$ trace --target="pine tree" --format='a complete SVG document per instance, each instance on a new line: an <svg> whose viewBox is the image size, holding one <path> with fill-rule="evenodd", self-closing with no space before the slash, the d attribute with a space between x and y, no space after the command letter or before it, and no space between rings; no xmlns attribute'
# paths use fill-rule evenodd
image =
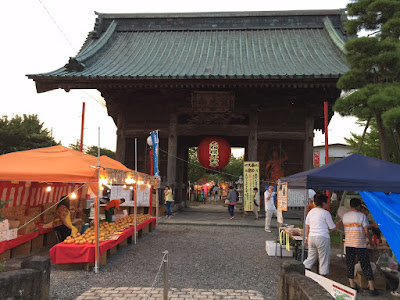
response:
<svg viewBox="0 0 400 300"><path fill-rule="evenodd" d="M375 120L379 136L381 159L389 161L389 138L385 126L390 126L400 138L399 126L391 127L396 124L400 124L400 114L397 109L400 105L400 44L399 40L400 34L400 0L359 0L349 4L347 8L351 19L346 22L346 28L349 35L354 35L363 30L370 32L369 36L352 39L346 43L346 58L351 69L340 78L337 85L340 89L348 91L353 90L351 94L345 97L339 98L333 109L343 115L353 115L362 120Z"/></svg>

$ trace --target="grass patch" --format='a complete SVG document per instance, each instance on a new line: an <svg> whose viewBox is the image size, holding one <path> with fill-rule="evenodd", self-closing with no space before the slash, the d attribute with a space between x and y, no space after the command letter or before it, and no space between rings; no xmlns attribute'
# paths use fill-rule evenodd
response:
<svg viewBox="0 0 400 300"><path fill-rule="evenodd" d="M330 231L329 234L330 232L330 236L331 242L332 244L336 244L339 245L340 243L340 238L341 240L340 233L341 232L335 231ZM296 227L303 229L303 224L295 224L297 225L293 225Z"/></svg>
<svg viewBox="0 0 400 300"><path fill-rule="evenodd" d="M340 233L341 232L335 231L330 231L330 235L331 243L334 244L338 244L339 246L341 238Z"/></svg>

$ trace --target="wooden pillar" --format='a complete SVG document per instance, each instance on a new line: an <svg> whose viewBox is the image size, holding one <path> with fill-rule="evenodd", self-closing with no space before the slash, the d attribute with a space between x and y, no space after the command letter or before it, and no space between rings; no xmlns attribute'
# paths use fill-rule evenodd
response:
<svg viewBox="0 0 400 300"><path fill-rule="evenodd" d="M172 108L170 111L169 117L168 140L168 155L167 178L167 184L169 185L174 184L172 185L176 186L176 167L177 145L177 127L178 119L177 115L176 110Z"/></svg>
<svg viewBox="0 0 400 300"><path fill-rule="evenodd" d="M118 116L117 125L117 139L116 156L116 160L124 164L126 159L125 155L126 151L126 139L124 131L124 126L125 120L124 115L120 113Z"/></svg>
<svg viewBox="0 0 400 300"><path fill-rule="evenodd" d="M305 122L305 133L304 148L303 146L304 152L304 167L303 165L304 171L314 168L313 167L313 149L314 127L314 119L311 113L307 112L306 111Z"/></svg>
<svg viewBox="0 0 400 300"><path fill-rule="evenodd" d="M189 152L189 148L185 145L184 149L184 153L182 158L184 159L183 165L183 169L182 171L183 175L184 191L184 199L188 200L187 196L188 180L188 168Z"/></svg>
<svg viewBox="0 0 400 300"><path fill-rule="evenodd" d="M258 157L257 156L257 150L258 144L257 146L258 130L258 119L257 108L256 106L252 106L250 111L249 118L249 126L250 132L248 138L248 155L247 159L250 161L257 161Z"/></svg>
<svg viewBox="0 0 400 300"><path fill-rule="evenodd" d="M184 182L183 175L184 177L183 171L184 167L184 163L181 159L184 157L184 153L185 147L182 143L181 139L180 137L179 146L177 150L177 155L180 159L177 159L176 164L178 172L176 174L176 184L175 188L176 196L176 201L177 203L181 203L185 199L183 195L184 187Z"/></svg>

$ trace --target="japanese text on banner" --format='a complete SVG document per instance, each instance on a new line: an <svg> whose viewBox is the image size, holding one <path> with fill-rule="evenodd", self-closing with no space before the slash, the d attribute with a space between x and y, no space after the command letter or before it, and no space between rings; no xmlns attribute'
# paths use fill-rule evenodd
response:
<svg viewBox="0 0 400 300"><path fill-rule="evenodd" d="M288 186L287 182L283 182L285 183L279 183L278 188L278 210L287 211L288 209Z"/></svg>
<svg viewBox="0 0 400 300"><path fill-rule="evenodd" d="M244 167L243 171L244 175L244 185L243 190L244 196L243 200L244 204L244 211L252 211L253 209L254 189L256 186L260 192L259 183L259 162L244 162Z"/></svg>

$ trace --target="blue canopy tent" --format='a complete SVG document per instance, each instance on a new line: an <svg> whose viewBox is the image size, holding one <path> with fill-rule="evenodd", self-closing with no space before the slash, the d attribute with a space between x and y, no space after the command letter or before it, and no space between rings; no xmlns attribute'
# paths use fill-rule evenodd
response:
<svg viewBox="0 0 400 300"><path fill-rule="evenodd" d="M360 193L362 197L389 244L396 257L400 260L400 194L400 165L365 156L358 154L353 154L349 156L322 167L295 174L287 177L281 178L281 182L287 182L289 188L296 188L328 190L335 190L368 191ZM383 193L395 193L388 196Z"/></svg>

